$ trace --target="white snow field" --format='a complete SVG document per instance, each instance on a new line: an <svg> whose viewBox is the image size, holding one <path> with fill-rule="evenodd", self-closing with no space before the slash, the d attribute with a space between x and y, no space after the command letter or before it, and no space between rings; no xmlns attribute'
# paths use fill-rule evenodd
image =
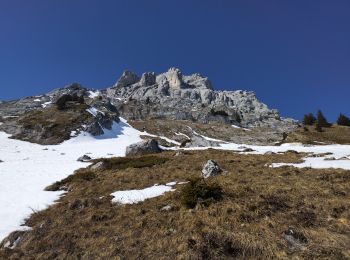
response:
<svg viewBox="0 0 350 260"><path fill-rule="evenodd" d="M56 181L61 180L71 174L77 169L89 165L86 163L78 162L77 158L85 154L93 158L120 156L125 156L125 150L128 145L142 140L140 136L150 134L133 129L125 120L121 119L120 123L115 123L111 131L103 129L106 133L102 136L94 137L86 133L81 133L77 136L58 145L50 145L46 146L10 139L8 134L0 132L0 160L4 161L0 163L0 241L13 231L27 229L20 224L34 211L43 210L60 197L64 192L48 192L43 189ZM275 167L286 165L292 165L298 167L329 168L335 168L350 169L350 145L327 145L307 146L296 143L277 146L257 146L237 144L221 141L219 147L211 147L215 149L242 151L247 147L256 150L248 154L263 154L269 151L277 153L289 150L316 154L331 153L322 157L306 157L304 162L299 164L286 164L282 162L270 166ZM142 190L122 191L115 192L113 201L120 203L136 203L148 198L155 197L172 190L173 183L154 186ZM196 148L187 148L184 150L199 150L208 149L209 147L200 147ZM209 140L220 141L209 137L203 137ZM333 157L337 160L323 160ZM172 150L180 148L166 148Z"/></svg>
<svg viewBox="0 0 350 260"><path fill-rule="evenodd" d="M126 146L136 142L141 141L140 137L141 133L127 124L123 119L119 124L115 123L111 131L104 129L104 136L94 137L86 133L82 133L76 137L57 145L49 145L45 146L17 140L9 139L9 135L0 131L0 158L3 162L0 163L0 241L13 231L27 229L21 225L24 220L34 211L43 210L59 198L62 192L52 192L44 191L45 187L70 175L77 169L88 166L87 163L78 162L77 158L85 154L93 158L119 156L125 156L125 152Z"/></svg>

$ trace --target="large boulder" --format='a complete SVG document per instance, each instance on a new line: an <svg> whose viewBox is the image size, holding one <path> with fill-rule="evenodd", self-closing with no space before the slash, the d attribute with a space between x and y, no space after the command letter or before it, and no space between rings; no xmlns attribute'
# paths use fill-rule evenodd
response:
<svg viewBox="0 0 350 260"><path fill-rule="evenodd" d="M218 164L213 160L208 160L206 164L204 166L202 170L202 177L204 178L213 177L219 175L222 171Z"/></svg>
<svg viewBox="0 0 350 260"><path fill-rule="evenodd" d="M153 139L149 139L151 140L147 140L143 141L130 145L126 148L126 156L134 156L161 152L162 150L159 146L157 141Z"/></svg>

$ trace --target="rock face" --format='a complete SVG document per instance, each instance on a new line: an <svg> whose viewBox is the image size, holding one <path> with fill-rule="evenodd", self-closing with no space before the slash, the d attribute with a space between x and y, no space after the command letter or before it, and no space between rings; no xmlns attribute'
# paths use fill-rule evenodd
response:
<svg viewBox="0 0 350 260"><path fill-rule="evenodd" d="M218 164L213 160L208 160L206 164L204 166L202 170L202 177L205 178L211 177L219 175L222 171Z"/></svg>
<svg viewBox="0 0 350 260"><path fill-rule="evenodd" d="M107 95L124 118L132 120L163 119L197 121L201 123L208 123L214 121L222 123L231 124L247 127L266 127L273 128L279 131L287 131L296 127L296 120L281 118L277 110L270 109L256 98L255 93L241 90L233 91L215 91L209 79L199 74L184 76L180 70L176 68L170 68L167 72L157 75L154 73L144 73L141 78L130 72L125 72L114 86L106 90Z"/></svg>
<svg viewBox="0 0 350 260"><path fill-rule="evenodd" d="M147 140L136 143L131 145L126 148L126 156L136 156L141 155L154 153L158 153L162 151L162 150L159 146L157 141L153 139L149 140Z"/></svg>
<svg viewBox="0 0 350 260"><path fill-rule="evenodd" d="M17 100L0 102L0 130L11 134L13 138L43 144L56 144L68 139L82 131L88 132L95 136L102 135L105 129L111 130L114 122L119 122L119 115L130 121L159 121L195 123L206 125L215 126L215 133L210 136L217 140L219 124L223 130L221 136L231 136L230 141L252 143L281 141L283 136L297 127L297 122L291 119L281 118L277 110L270 109L258 100L253 92L239 90L233 91L216 91L208 78L199 74L185 75L177 68L170 68L167 72L159 74L152 72L143 73L141 77L130 71L124 71L114 86L105 90L97 91L85 88L76 82L43 95L24 98ZM187 146L216 146L216 142L194 134ZM238 136L225 128L231 125L246 127L253 133L255 127L262 127L254 137L247 132ZM59 105L63 99L63 105Z"/></svg>

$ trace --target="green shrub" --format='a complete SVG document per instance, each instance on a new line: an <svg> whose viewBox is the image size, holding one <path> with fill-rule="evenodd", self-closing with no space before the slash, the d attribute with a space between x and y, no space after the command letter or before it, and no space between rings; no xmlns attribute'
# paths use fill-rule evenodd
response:
<svg viewBox="0 0 350 260"><path fill-rule="evenodd" d="M350 119L344 115L342 114L340 114L338 118L337 123L339 125L346 126L350 126Z"/></svg>
<svg viewBox="0 0 350 260"><path fill-rule="evenodd" d="M185 206L189 208L193 208L199 203L205 206L207 206L216 201L221 200L223 196L223 192L221 187L216 183L207 183L204 179L200 178L196 178L190 180L183 188L181 191L181 203Z"/></svg>
<svg viewBox="0 0 350 260"><path fill-rule="evenodd" d="M314 125L316 121L316 120L315 116L311 113L307 114L304 115L303 124L306 125Z"/></svg>
<svg viewBox="0 0 350 260"><path fill-rule="evenodd" d="M318 110L317 115L317 124L321 127L330 127L332 124L329 123L323 114L321 110Z"/></svg>

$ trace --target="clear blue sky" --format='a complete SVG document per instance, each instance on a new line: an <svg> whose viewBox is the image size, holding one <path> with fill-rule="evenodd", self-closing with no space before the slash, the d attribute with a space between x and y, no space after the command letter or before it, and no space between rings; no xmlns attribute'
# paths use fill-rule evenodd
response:
<svg viewBox="0 0 350 260"><path fill-rule="evenodd" d="M126 68L139 73L146 71L162 72L173 66L179 67L186 74L197 72L208 76L217 89L243 89L255 91L260 99L271 107L279 109L282 115L300 119L304 113L320 108L333 121L340 111L350 116L350 0L292 0L288 1L274 0L171 0L113 0L27 0L0 0L0 99L5 100L43 93L54 88L60 87L72 82L78 82L88 87L103 88L112 85Z"/></svg>

